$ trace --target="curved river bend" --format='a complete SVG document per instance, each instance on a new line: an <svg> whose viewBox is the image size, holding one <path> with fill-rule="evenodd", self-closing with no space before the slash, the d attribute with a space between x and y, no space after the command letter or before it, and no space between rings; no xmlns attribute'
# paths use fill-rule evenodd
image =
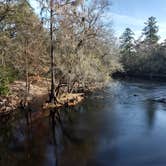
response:
<svg viewBox="0 0 166 166"><path fill-rule="evenodd" d="M166 84L157 82L135 81L114 81L104 90L96 93L91 96L81 105L73 109L63 110L61 123L58 123L51 117L38 120L29 127L20 119L15 122L0 127L0 165L5 166L56 166L54 165L63 166L166 166L166 104L155 100L166 97Z"/></svg>

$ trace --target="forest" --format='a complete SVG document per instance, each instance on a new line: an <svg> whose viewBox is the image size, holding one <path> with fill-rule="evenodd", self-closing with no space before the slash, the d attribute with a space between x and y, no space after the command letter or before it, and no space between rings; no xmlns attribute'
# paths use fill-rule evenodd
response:
<svg viewBox="0 0 166 166"><path fill-rule="evenodd" d="M166 134L165 130L166 122L166 40L164 36L166 26L165 21L166 8L162 8L166 2L161 0L155 1L131 0L9 0L0 0L0 166L116 166L166 166Z"/></svg>
<svg viewBox="0 0 166 166"><path fill-rule="evenodd" d="M146 25L145 26L140 37L136 40L135 38L134 40L134 33L130 28L126 28L124 32L120 38L120 52L121 56L120 60L125 72L129 75L140 76L146 76L144 77L153 76L160 76L164 78L165 74L166 58L166 41L164 40L159 42L160 36L158 35L159 27L157 24L157 19L152 16L148 18L148 19L144 24Z"/></svg>
<svg viewBox="0 0 166 166"><path fill-rule="evenodd" d="M58 102L58 98L64 91L68 93L84 91L92 87L102 87L110 78L111 73L121 68L118 58L118 48L113 34L112 27L108 25L109 21L105 22L105 11L109 9L110 5L108 1L103 1L99 0L86 3L79 1L61 1L59 2L38 0L33 2L38 3L40 12L37 16L35 10L29 2L25 0L3 0L0 5L0 45L1 49L0 56L1 61L0 66L0 95L8 95L11 93L9 85L16 80L21 80L26 82L23 88L24 92L21 98L28 98L32 82L36 79L40 77L48 81L49 101L53 103Z"/></svg>
<svg viewBox="0 0 166 166"><path fill-rule="evenodd" d="M73 1L60 1L34 0L33 2L26 0L2 0L0 6L0 57L1 61L0 66L0 95L14 98L17 97L16 103L21 103L24 107L27 103L27 99L31 100L36 97L35 91L41 91L36 89L32 90L34 88L33 84L41 85L45 95L47 92L47 101L50 103L59 103L64 94L83 93L99 88L105 87L110 81L111 77L115 75L140 76L147 77L158 76L165 77L165 59L166 45L165 41L159 42L160 37L158 35L159 28L157 24L157 19L151 15L145 23L145 26L140 37L137 39L134 38L134 33L130 28L126 28L124 32L119 39L114 34L113 28L111 23L112 19L107 17L107 11L111 9L112 5L108 0L97 0L89 2L79 0ZM38 13L32 5L38 3ZM17 86L17 93L13 90L13 86ZM68 97L65 102L67 102Z"/></svg>

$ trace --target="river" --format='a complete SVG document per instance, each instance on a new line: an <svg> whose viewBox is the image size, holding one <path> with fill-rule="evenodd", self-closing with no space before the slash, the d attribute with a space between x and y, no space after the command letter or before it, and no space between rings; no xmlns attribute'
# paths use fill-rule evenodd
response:
<svg viewBox="0 0 166 166"><path fill-rule="evenodd" d="M166 166L166 104L154 100L157 99L166 97L166 84L161 82L139 81L133 81L113 81L108 87L101 91L96 92L85 100L85 102L74 108L61 111L61 123L57 122L53 116L37 120L32 124L28 126L26 124L19 116L18 119L11 123L1 125L0 130L0 166L83 166L162 166Z"/></svg>

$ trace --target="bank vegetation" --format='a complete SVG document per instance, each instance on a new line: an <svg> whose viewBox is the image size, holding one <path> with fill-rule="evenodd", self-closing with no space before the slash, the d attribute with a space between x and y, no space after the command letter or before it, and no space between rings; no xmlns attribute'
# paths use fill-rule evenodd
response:
<svg viewBox="0 0 166 166"><path fill-rule="evenodd" d="M51 103L57 104L61 103L60 99L63 94L82 93L86 92L92 89L104 86L110 78L110 75L114 72L121 69L118 57L119 52L110 22L111 20L106 19L106 11L110 9L111 6L108 0L102 0L84 1L78 0L72 1L68 0L64 1L42 0L34 0L30 1L26 0L2 0L0 3L0 91L1 99L15 95L21 103L25 106L28 99L31 99L37 96L37 89L32 95L31 90L36 86L43 87L47 96L47 101ZM17 87L16 86L17 92L16 94L11 87L18 85L18 81L24 82Z"/></svg>
<svg viewBox="0 0 166 166"><path fill-rule="evenodd" d="M120 61L123 66L124 70L121 74L124 75L137 77L152 78L160 78L165 79L166 77L166 41L164 40L160 41L160 36L158 35L159 27L157 24L157 19L153 16L148 18L148 19L145 23L145 27L143 28L141 36L137 39L135 39L134 34L134 33L130 28L126 28L124 32L120 38Z"/></svg>

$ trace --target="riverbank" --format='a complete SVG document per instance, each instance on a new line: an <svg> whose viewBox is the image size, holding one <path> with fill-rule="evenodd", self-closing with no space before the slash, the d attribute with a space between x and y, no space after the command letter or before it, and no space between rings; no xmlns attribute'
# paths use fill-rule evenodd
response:
<svg viewBox="0 0 166 166"><path fill-rule="evenodd" d="M83 101L88 93L90 93L97 89L96 87L92 87L88 89L83 92L75 93L69 93L65 92L65 91L58 96L57 101L59 101L55 104L51 104L48 102L48 97L49 89L50 85L48 80L47 80L43 78L34 82L30 85L30 89L28 97L28 99L25 94L26 84L24 81L17 81L13 82L10 86L10 94L7 96L1 96L0 99L0 116L6 115L16 111L25 100L26 98L28 106L33 112L35 112L43 110L48 110L53 108L72 107L77 105Z"/></svg>
<svg viewBox="0 0 166 166"><path fill-rule="evenodd" d="M26 95L26 82L24 81L19 80L15 81L9 86L10 90L10 94L7 96L0 96L0 117L2 117L8 115L12 113L16 113L19 108L27 109L27 108L31 110L31 112L38 112L38 114L40 114L39 112L45 111L52 109L57 109L67 107L73 107L83 102L86 97L86 96L99 89L102 89L103 85L103 84L94 85L89 87L84 88L77 85L72 89L74 89L72 93L67 93L67 88L68 87L64 86L60 89L60 92L57 98L57 102L56 104L52 104L48 102L49 98L48 95L50 91L49 86L50 88L50 80L40 77L36 79L33 79L31 82L30 89L28 97Z"/></svg>

